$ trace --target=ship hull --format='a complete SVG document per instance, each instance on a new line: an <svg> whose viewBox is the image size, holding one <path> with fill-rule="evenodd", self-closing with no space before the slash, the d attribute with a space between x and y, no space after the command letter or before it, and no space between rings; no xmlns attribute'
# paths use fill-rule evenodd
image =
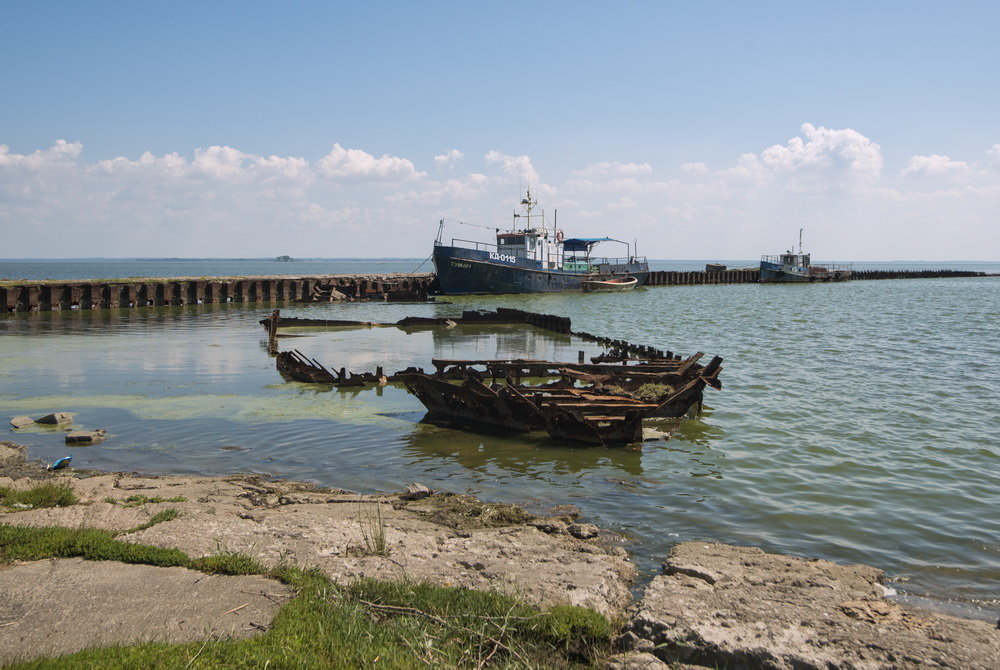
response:
<svg viewBox="0 0 1000 670"><path fill-rule="evenodd" d="M805 283L813 281L808 272L803 273L785 269L781 265L762 261L760 267L760 283Z"/></svg>
<svg viewBox="0 0 1000 670"><path fill-rule="evenodd" d="M441 292L445 294L522 293L569 292L584 291L584 281L607 280L628 276L635 277L639 286L646 284L649 273L648 264L641 262L613 264L599 264L597 273L570 272L537 268L537 263L528 259L507 257L503 258L490 258L502 255L485 251L458 247L438 245L434 247L433 259Z"/></svg>
<svg viewBox="0 0 1000 670"><path fill-rule="evenodd" d="M796 283L846 281L852 277L850 270L817 271L817 266L809 267L786 267L776 263L761 261L760 268L760 283Z"/></svg>

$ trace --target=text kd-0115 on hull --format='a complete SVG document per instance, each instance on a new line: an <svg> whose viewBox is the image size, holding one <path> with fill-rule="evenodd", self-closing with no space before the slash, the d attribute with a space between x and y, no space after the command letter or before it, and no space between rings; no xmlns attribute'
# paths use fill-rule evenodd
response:
<svg viewBox="0 0 1000 670"><path fill-rule="evenodd" d="M564 231L555 226L546 227L543 214L533 214L536 204L529 191L521 203L524 214L514 213L514 223L510 230L496 230L496 244L453 239L448 246L441 241L445 222L441 221L432 255L441 292L447 294L476 293L516 293L584 291L588 282L603 282L634 277L635 282L628 282L629 287L645 285L650 271L646 259L635 255L630 244L609 238L565 238ZM592 247L601 242L615 242L626 245L627 255L621 258L599 258L591 256ZM534 218L541 219L541 226L534 226ZM527 221L518 228L519 218ZM472 246L458 246L459 242Z"/></svg>

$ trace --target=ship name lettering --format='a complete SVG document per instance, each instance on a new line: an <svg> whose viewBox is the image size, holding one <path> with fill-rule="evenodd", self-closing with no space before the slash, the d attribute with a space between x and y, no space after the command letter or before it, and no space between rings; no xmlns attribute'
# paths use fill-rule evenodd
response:
<svg viewBox="0 0 1000 670"><path fill-rule="evenodd" d="M513 255L505 254L501 254L497 252L490 252L489 255L490 260L510 263L514 263L516 261L516 257Z"/></svg>

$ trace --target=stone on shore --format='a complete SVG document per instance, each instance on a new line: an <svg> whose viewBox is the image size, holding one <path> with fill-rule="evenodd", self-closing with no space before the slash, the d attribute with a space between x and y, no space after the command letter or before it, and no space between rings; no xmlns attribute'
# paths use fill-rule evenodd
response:
<svg viewBox="0 0 1000 670"><path fill-rule="evenodd" d="M66 412L59 412L45 415L34 421L39 424L52 425L60 425L70 423L72 423L74 414Z"/></svg>
<svg viewBox="0 0 1000 670"><path fill-rule="evenodd" d="M841 565L827 561L764 553L761 549L689 541L674 547L664 565L664 574L652 580L622 642L635 650L651 652L669 663L688 662L714 667L795 669L806 668L953 668L965 670L993 670L1000 656L1000 630L988 622L961 619L901 605L885 598L881 570L863 565Z"/></svg>
<svg viewBox="0 0 1000 670"><path fill-rule="evenodd" d="M91 431L72 431L66 434L64 442L68 445L87 445L100 443L106 439L107 432L104 428Z"/></svg>
<svg viewBox="0 0 1000 670"><path fill-rule="evenodd" d="M23 448L13 442L7 441L0 441L0 465L7 467L22 463L24 458L23 453Z"/></svg>
<svg viewBox="0 0 1000 670"><path fill-rule="evenodd" d="M30 417L26 416L16 416L11 419L10 423L15 429L22 428L30 426L35 425L35 420Z"/></svg>
<svg viewBox="0 0 1000 670"><path fill-rule="evenodd" d="M180 567L169 568L72 558L29 562L0 570L0 664L66 654L88 648L149 641L180 643L214 637L247 637L268 629L275 614L294 594L292 588L261 576L232 576L210 575Z"/></svg>
<svg viewBox="0 0 1000 670"><path fill-rule="evenodd" d="M647 652L630 651L622 654L617 654L605 659L604 666L605 670L674 670L674 666L669 665L665 663L652 654Z"/></svg>
<svg viewBox="0 0 1000 670"><path fill-rule="evenodd" d="M398 495L363 495L319 490L292 482L271 482L255 477L146 477L106 474L70 480L81 503L67 507L30 510L0 515L0 523L39 526L97 527L112 530L137 527L160 511L171 508L182 512L180 517L119 538L126 541L178 549L193 557L216 554L220 548L253 556L265 565L287 564L318 568L335 581L350 581L363 577L390 580L427 581L443 585L503 591L540 606L573 605L588 607L611 617L620 617L631 600L630 585L636 570L623 549L563 534L551 536L526 523L533 518L518 507L480 502L468 496L436 494L414 502L402 501ZM125 509L120 503L138 494L153 502Z"/></svg>
<svg viewBox="0 0 1000 670"><path fill-rule="evenodd" d="M411 483L406 488L404 493L400 494L400 498L404 500L409 500L413 501L422 499L430 496L433 492L427 487L418 483Z"/></svg>

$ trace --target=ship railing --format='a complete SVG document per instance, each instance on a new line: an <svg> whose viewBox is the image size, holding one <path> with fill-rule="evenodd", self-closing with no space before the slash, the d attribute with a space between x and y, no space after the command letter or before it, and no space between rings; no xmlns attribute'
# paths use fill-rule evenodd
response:
<svg viewBox="0 0 1000 670"><path fill-rule="evenodd" d="M463 242L474 246L470 247L479 250L495 250L499 247L495 244L471 240L456 238L452 238L451 242L451 246L458 246L455 242Z"/></svg>
<svg viewBox="0 0 1000 670"><path fill-rule="evenodd" d="M840 264L826 263L813 264L810 266L814 271L836 273L853 272L853 264Z"/></svg>
<svg viewBox="0 0 1000 670"><path fill-rule="evenodd" d="M761 261L780 265L782 264L781 257L777 255L764 255L761 257Z"/></svg>
<svg viewBox="0 0 1000 670"><path fill-rule="evenodd" d="M623 265L641 263L646 263L647 261L646 257L631 256L633 257L602 257L600 258L592 257L585 259L580 257L580 260L588 260L591 265Z"/></svg>

